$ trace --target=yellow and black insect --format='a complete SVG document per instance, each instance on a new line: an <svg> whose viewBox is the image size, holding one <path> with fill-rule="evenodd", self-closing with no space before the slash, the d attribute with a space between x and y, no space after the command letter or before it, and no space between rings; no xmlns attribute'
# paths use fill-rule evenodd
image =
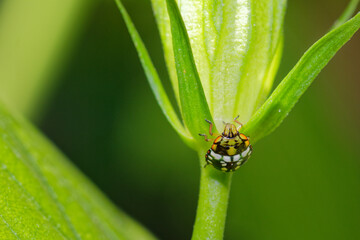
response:
<svg viewBox="0 0 360 240"><path fill-rule="evenodd" d="M238 116L233 121L239 125L238 129L234 124L229 123L225 123L225 127L223 133L216 138L213 143L211 147L207 152L205 156L206 163L205 168L208 164L214 166L215 168L224 172L230 172L235 171L248 160L251 155L253 149L248 139L250 138L239 132L239 130L243 125L237 120ZM210 124L209 129L209 134L213 137L212 127L213 129L213 123L208 120L204 120ZM199 134L200 136L204 136L206 141L211 141L211 139L208 139L206 134Z"/></svg>

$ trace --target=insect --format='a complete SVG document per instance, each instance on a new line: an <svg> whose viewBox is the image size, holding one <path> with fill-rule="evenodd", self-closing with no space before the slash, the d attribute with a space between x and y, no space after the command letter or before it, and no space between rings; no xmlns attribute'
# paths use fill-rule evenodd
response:
<svg viewBox="0 0 360 240"><path fill-rule="evenodd" d="M249 141L249 137L248 137L241 133L239 131L242 126L242 124L237 120L239 116L237 116L233 121L239 125L238 129L234 124L228 123L224 123L225 127L222 134L215 138L211 147L207 152L205 156L206 163L205 168L207 165L211 165L217 169L226 172L230 172L235 171L248 160L251 155L253 149ZM212 127L213 129L213 124L210 120L204 120L210 124L209 129L209 134L213 137ZM211 139L208 139L206 134L198 134L204 137L206 141L211 141Z"/></svg>

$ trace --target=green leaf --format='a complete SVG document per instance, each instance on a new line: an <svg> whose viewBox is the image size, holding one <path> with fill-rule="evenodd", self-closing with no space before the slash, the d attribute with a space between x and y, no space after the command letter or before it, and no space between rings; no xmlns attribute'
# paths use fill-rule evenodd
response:
<svg viewBox="0 0 360 240"><path fill-rule="evenodd" d="M178 1L178 5L189 36L192 50L198 72L210 110L217 126L222 126L222 121L229 121L239 114L241 122L247 122L253 113L264 101L270 92L281 54L282 45L280 43L282 36L283 22L286 5L286 0L272 0L256 1L250 0L238 1L232 0L224 2L212 0L208 1L194 0ZM173 84L177 84L174 59L172 48L172 37L170 31L170 24L164 0L152 0L153 7L164 49L165 58ZM177 85L173 89L178 90Z"/></svg>
<svg viewBox="0 0 360 240"><path fill-rule="evenodd" d="M0 232L0 239L139 239L153 239L155 238L125 214L117 209L112 203L51 144L28 123L19 117L15 119L0 104Z"/></svg>
<svg viewBox="0 0 360 240"><path fill-rule="evenodd" d="M257 1L251 0L249 6L248 33L243 37L246 41L246 47L242 60L237 62L238 66L230 72L237 72L238 80L234 86L234 80L229 84L238 89L232 103L233 105L232 116L240 115L240 120L246 123L268 95L271 89L278 66L280 62L282 51L282 46L281 41L283 34L283 23L286 6L286 0L275 0ZM227 49L227 54L230 54L231 49ZM224 99L222 104L227 104L226 99ZM229 65L232 63L219 63ZM223 95L231 97L224 92Z"/></svg>
<svg viewBox="0 0 360 240"><path fill-rule="evenodd" d="M179 91L181 107L184 121L187 127L194 138L199 138L198 133L206 133L208 130L208 126L204 120L207 119L213 121L199 77L195 64L189 40L186 29L175 0L167 0L167 6L170 19L174 54L178 80L179 84Z"/></svg>
<svg viewBox="0 0 360 240"><path fill-rule="evenodd" d="M223 4L219 1L207 1L191 0L189 1L181 1L181 8L182 18L185 24L190 40L192 51L204 92L210 108L211 108L210 95L210 86L211 60L214 55L214 48L217 36L217 32L215 28L214 19L217 18L221 18L219 8ZM152 4L160 34L164 52L165 59L173 87L180 106L179 89L175 63L171 30L169 16L167 8L166 0L152 0Z"/></svg>
<svg viewBox="0 0 360 240"><path fill-rule="evenodd" d="M176 69L174 59L174 54L172 44L172 40L171 33L169 16L167 10L166 0L151 0L154 13L161 39L162 43L162 46L164 53L165 60L170 79L177 102L180 107L180 102L178 84Z"/></svg>
<svg viewBox="0 0 360 240"><path fill-rule="evenodd" d="M347 21L349 19L350 19L355 12L357 8L357 4L358 5L360 0L350 0L349 4L347 6L342 14L334 24L332 27L332 29L333 29L341 25Z"/></svg>
<svg viewBox="0 0 360 240"><path fill-rule="evenodd" d="M178 117L171 103L170 102L161 82L157 72L152 62L148 52L137 31L131 19L123 5L120 0L115 0L116 3L123 17L127 27L137 51L143 68L151 88L160 107L165 116L172 126L184 141L191 144L192 140L191 137L183 126Z"/></svg>
<svg viewBox="0 0 360 240"><path fill-rule="evenodd" d="M287 0L273 0L271 1L253 1L251 5L251 20L249 38L248 42L249 46L241 71L241 80L239 84L234 115L240 114L242 121L247 122L256 110L264 103L270 92L281 60L283 47L283 24Z"/></svg>
<svg viewBox="0 0 360 240"><path fill-rule="evenodd" d="M262 82L261 90L256 103L254 106L257 106L252 110L254 111L260 107L266 100L272 88L273 83L279 67L281 60L283 49L283 36L281 36L279 43L278 41L278 46L274 55L272 61L268 67L267 72Z"/></svg>
<svg viewBox="0 0 360 240"><path fill-rule="evenodd" d="M278 127L313 81L320 72L332 58L335 54L354 34L360 28L360 12L356 16L344 24L328 33L318 41L303 55L299 61L274 91L268 99L243 128L242 131L248 135L251 136L252 142L256 142L270 133Z"/></svg>

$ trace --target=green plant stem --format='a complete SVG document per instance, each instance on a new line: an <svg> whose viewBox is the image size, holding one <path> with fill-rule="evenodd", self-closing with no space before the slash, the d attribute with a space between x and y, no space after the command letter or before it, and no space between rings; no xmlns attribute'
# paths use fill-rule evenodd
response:
<svg viewBox="0 0 360 240"><path fill-rule="evenodd" d="M229 195L232 173L224 173L213 168L214 167L209 166L205 168L203 167L205 163L204 158L204 151L200 151L201 176L200 185L200 190L196 218L193 233L192 240L203 240L208 239L215 240L219 240L223 239Z"/></svg>

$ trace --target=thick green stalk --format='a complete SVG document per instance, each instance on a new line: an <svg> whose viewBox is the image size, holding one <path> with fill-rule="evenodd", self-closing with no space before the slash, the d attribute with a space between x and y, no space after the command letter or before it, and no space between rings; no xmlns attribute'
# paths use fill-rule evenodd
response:
<svg viewBox="0 0 360 240"><path fill-rule="evenodd" d="M204 151L200 151L201 176L200 185L200 190L196 218L193 233L192 240L219 240L223 239L227 210L228 201L231 182L232 173L224 173L215 169L209 165L207 168L201 167L205 164L204 157Z"/></svg>

